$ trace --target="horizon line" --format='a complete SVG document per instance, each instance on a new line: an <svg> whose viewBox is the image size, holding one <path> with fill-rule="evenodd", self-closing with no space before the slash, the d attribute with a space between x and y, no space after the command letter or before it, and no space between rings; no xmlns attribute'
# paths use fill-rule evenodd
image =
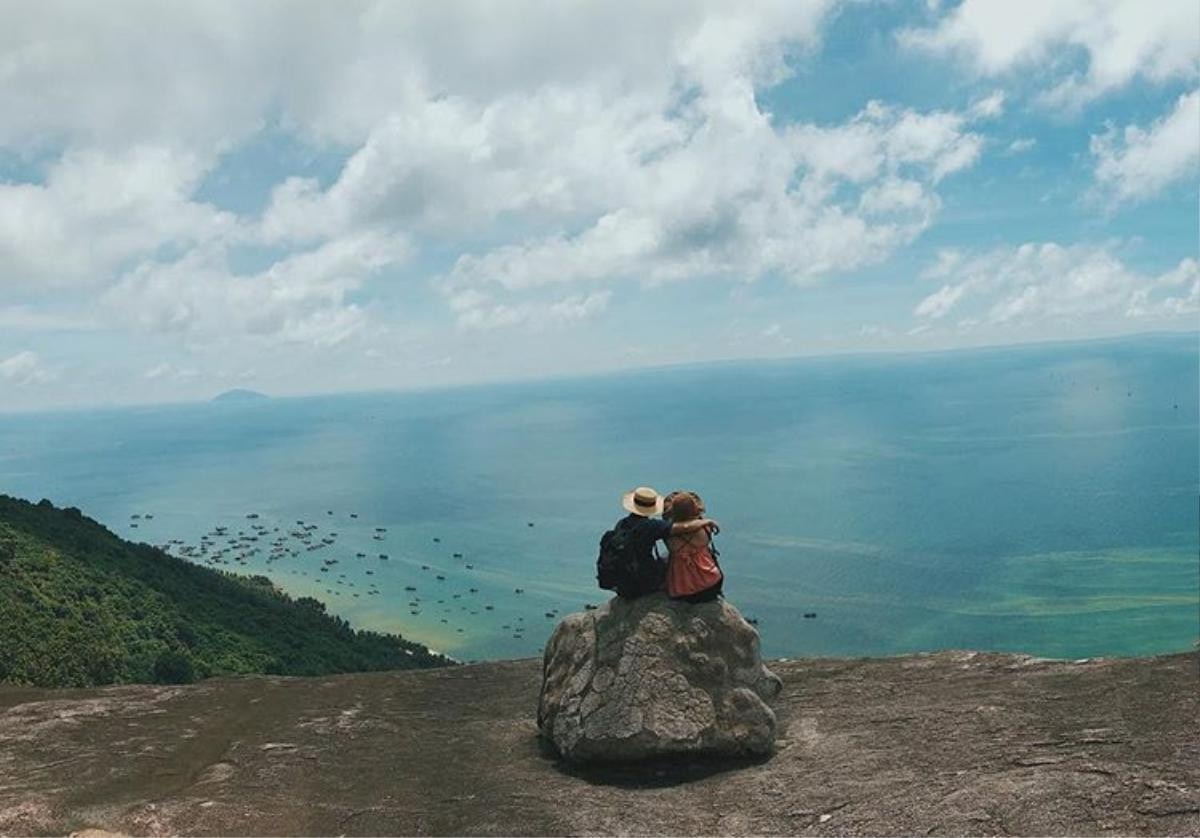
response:
<svg viewBox="0 0 1200 838"><path fill-rule="evenodd" d="M346 396L429 393L486 388L496 386L560 382L656 372L761 363L783 363L808 360L957 355L1043 347L1113 343L1159 338L1190 336L1197 341L1197 355L1200 356L1200 327L1169 329L1080 338L1037 339L961 347L832 350L791 355L764 355L640 365L584 372L504 377L442 384L374 388L358 390L338 390L272 395L252 386L234 387L200 398L172 401L134 401L119 403L99 403L7 410L0 408L0 416L9 416L96 411L117 411L129 409L183 407L210 404L226 392L247 391L265 396L266 401L313 399Z"/></svg>

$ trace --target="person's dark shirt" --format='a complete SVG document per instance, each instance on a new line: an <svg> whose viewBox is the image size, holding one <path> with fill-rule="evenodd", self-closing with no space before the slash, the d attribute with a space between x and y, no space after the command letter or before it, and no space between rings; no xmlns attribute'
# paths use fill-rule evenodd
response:
<svg viewBox="0 0 1200 838"><path fill-rule="evenodd" d="M644 556L647 560L666 561L656 555L655 543L660 540L664 540L671 534L672 522L661 518L646 517L631 513L621 521L620 525L630 527L638 556Z"/></svg>

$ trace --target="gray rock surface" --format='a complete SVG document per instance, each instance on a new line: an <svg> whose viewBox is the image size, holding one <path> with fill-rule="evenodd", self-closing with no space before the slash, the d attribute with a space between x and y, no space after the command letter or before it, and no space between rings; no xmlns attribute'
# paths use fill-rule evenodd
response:
<svg viewBox="0 0 1200 838"><path fill-rule="evenodd" d="M776 735L776 716L767 703L782 689L781 681L762 664L758 632L725 599L695 605L668 599L664 594L652 594L631 601L615 597L597 610L569 615L557 626L546 646L537 725L564 757L573 761L624 761L683 754L741 756L770 754Z"/></svg>
<svg viewBox="0 0 1200 838"><path fill-rule="evenodd" d="M208 835L555 835L1194 836L1200 834L1200 706L1196 652L1153 658L1047 661L1006 654L944 652L895 658L770 660L785 689L772 702L781 726L772 758L578 764L563 761L542 747L533 716L541 683L541 660L531 659L435 669L302 678L267 676L209 680L186 686L145 685L66 690L0 687L0 835L63 835L92 828L133 836Z"/></svg>

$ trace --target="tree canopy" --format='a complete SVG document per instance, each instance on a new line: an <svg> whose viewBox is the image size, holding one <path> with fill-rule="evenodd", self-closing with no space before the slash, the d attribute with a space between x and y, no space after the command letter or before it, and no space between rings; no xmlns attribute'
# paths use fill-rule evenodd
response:
<svg viewBox="0 0 1200 838"><path fill-rule="evenodd" d="M429 667L449 664L453 661L399 636L355 629L311 597L291 598L264 576L245 576L199 566L149 545L126 542L74 508L59 509L46 499L36 504L0 494L0 683L55 687L77 687L118 683L182 683L217 675L249 674L316 675L343 672Z"/></svg>

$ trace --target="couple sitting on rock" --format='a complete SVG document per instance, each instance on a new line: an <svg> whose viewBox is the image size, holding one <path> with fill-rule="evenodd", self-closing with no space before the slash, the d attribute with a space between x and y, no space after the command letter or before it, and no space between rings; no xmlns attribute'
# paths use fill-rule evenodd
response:
<svg viewBox="0 0 1200 838"><path fill-rule="evenodd" d="M615 590L622 598L632 598L665 589L669 597L692 603L711 602L722 594L723 575L717 563L712 536L720 530L716 521L706 518L703 503L695 492L677 491L663 497L650 487L639 487L623 495L622 505L630 513L602 536L598 564L598 581L601 588ZM659 540L666 542L668 554L665 560L658 555L656 545Z"/></svg>

